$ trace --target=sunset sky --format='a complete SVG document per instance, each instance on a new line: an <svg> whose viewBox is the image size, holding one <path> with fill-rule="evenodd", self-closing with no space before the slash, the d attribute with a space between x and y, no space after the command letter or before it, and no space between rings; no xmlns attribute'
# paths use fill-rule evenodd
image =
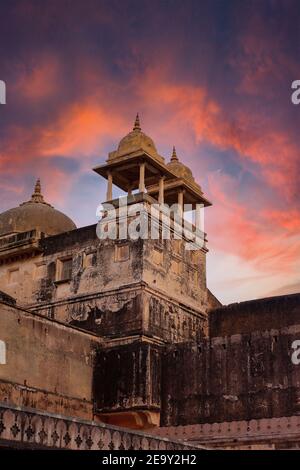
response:
<svg viewBox="0 0 300 470"><path fill-rule="evenodd" d="M150 0L47 0L0 0L0 78L7 84L7 105L0 105L0 210L4 211L29 198L36 178L40 176L46 200L70 216L78 226L96 223L95 212L97 204L105 199L106 183L90 169L104 162L109 151L114 150L121 138L131 130L136 111L140 113L142 129L153 138L160 154L169 160L174 144L181 160L191 168L207 197L214 205L206 210L205 230L208 234L208 286L223 303L300 291L300 107L291 103L291 83L300 77L300 2L296 0L231 0Z"/></svg>

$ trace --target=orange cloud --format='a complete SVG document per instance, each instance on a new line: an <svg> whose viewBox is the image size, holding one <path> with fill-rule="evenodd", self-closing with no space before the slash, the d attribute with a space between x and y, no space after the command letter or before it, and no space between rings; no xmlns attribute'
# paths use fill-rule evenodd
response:
<svg viewBox="0 0 300 470"><path fill-rule="evenodd" d="M45 193L53 203L61 201L63 195L70 193L72 186L78 177L78 174L71 175L51 164L51 157L61 156L65 158L77 159L80 171L91 170L91 161L89 157L99 151L99 161L104 160L107 156L104 146L104 142L111 138L117 139L120 134L120 129L124 124L119 115L111 115L105 108L93 103L84 102L69 106L61 111L57 118L48 127L36 125L29 129L18 127L12 127L4 149L0 155L0 165L1 171L11 178L23 172L35 173L44 181Z"/></svg>
<svg viewBox="0 0 300 470"><path fill-rule="evenodd" d="M207 216L210 237L214 247L229 253L233 253L246 260L250 261L261 270L274 273L279 272L293 272L298 273L299 269L300 247L300 236L295 227L299 227L299 213L292 208L281 214L277 211L256 209L252 209L239 202L239 196L235 182L228 176L216 174L209 177L209 188L215 204L212 214ZM293 219L294 223L288 222Z"/></svg>
<svg viewBox="0 0 300 470"><path fill-rule="evenodd" d="M112 113L98 102L83 101L71 105L62 111L55 122L50 125L47 129L42 129L40 136L40 146L42 155L87 156L93 154L103 147L103 141L112 137L117 138L125 132L126 127L126 123L119 113ZM104 157L107 155L99 155L99 159Z"/></svg>
<svg viewBox="0 0 300 470"><path fill-rule="evenodd" d="M286 230L290 233L296 235L300 234L300 212L298 209L288 208L284 211L280 210L269 209L268 211L264 211L264 218L274 225L282 228Z"/></svg>

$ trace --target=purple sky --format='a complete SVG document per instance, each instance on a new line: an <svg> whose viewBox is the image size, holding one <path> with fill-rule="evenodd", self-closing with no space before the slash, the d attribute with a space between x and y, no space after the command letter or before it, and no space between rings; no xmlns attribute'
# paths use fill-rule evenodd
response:
<svg viewBox="0 0 300 470"><path fill-rule="evenodd" d="M300 149L300 107L291 104L291 82L300 78L300 6L298 0L214 1L170 0L132 1L0 0L0 78L7 83L7 105L0 105L0 211L15 206L30 196L36 178L40 176L46 199L72 217L78 226L94 223L96 205L105 199L105 181L91 171L92 167L104 162L108 154L131 128L136 112L140 113L143 130L153 138L160 154L169 159L174 144L181 160L190 167L207 196L214 204L206 213L206 229L209 241L208 270L208 286L224 302L300 291L300 207L299 203Z"/></svg>

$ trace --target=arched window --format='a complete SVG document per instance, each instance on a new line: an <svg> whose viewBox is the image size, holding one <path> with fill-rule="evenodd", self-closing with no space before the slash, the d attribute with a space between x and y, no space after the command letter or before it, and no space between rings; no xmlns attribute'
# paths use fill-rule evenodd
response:
<svg viewBox="0 0 300 470"><path fill-rule="evenodd" d="M6 363L6 345L4 341L0 340L0 365L5 365Z"/></svg>

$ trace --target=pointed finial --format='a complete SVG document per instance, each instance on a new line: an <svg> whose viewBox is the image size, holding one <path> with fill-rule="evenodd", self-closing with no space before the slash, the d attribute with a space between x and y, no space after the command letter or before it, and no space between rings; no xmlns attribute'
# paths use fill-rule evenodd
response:
<svg viewBox="0 0 300 470"><path fill-rule="evenodd" d="M40 178L38 178L35 185L34 192L36 194L41 194L41 187Z"/></svg>
<svg viewBox="0 0 300 470"><path fill-rule="evenodd" d="M178 156L177 158L176 149L174 145L173 148L171 159L171 162L175 162L179 161Z"/></svg>
<svg viewBox="0 0 300 470"><path fill-rule="evenodd" d="M139 114L137 113L134 125L133 130L139 130L140 132L141 128L140 123Z"/></svg>
<svg viewBox="0 0 300 470"><path fill-rule="evenodd" d="M44 201L44 198L41 192L41 184L40 179L39 177L36 181L34 188L34 191L31 197L31 199L20 204L20 206L21 206L34 203L41 203L46 205L50 207L52 207L51 205Z"/></svg>
<svg viewBox="0 0 300 470"><path fill-rule="evenodd" d="M32 193L31 201L34 202L44 202L43 195L42 197L41 190L41 185L40 178L38 178L35 184L34 191L33 195Z"/></svg>

